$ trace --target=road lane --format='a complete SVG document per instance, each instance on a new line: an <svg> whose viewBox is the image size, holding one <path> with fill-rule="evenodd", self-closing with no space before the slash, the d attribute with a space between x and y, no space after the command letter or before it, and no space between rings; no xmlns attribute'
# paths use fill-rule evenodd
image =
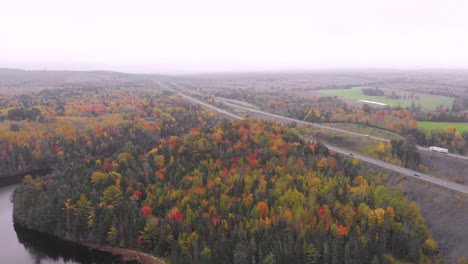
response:
<svg viewBox="0 0 468 264"><path fill-rule="evenodd" d="M428 174L421 173L405 168L379 160L375 159L334 146L327 144L326 147L335 152L348 156L358 158L365 162L376 165L380 167L394 171L407 176L413 177L422 181L428 182L452 190L468 195L468 186L466 186L437 178ZM303 121L277 115L229 103L222 102L228 105L241 108L285 120L292 121L302 124L313 125L317 127L339 131L346 131L340 129L333 128L320 125ZM245 120L243 118L204 102L181 93L161 83L161 86L176 93L181 96L189 100L225 114L239 120ZM345 133L356 134L362 137L362 134L348 131ZM414 176L416 172L418 176ZM370 138L376 138L375 136Z"/></svg>

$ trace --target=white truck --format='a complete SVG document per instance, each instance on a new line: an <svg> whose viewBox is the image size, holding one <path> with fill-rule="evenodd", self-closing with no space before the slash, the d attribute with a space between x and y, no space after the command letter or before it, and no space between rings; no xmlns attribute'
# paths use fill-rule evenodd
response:
<svg viewBox="0 0 468 264"><path fill-rule="evenodd" d="M429 147L429 150L436 152L447 154L448 153L448 149L444 148L437 147L433 146Z"/></svg>

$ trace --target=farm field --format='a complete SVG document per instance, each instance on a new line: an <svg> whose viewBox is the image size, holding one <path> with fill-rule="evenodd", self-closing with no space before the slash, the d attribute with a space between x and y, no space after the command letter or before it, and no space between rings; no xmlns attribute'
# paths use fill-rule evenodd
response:
<svg viewBox="0 0 468 264"><path fill-rule="evenodd" d="M418 126L423 129L430 130L443 130L448 127L448 126L453 125L456 127L456 131L459 132L468 132L468 123L463 123L443 122L433 122L425 121L423 122L418 122Z"/></svg>
<svg viewBox="0 0 468 264"><path fill-rule="evenodd" d="M363 94L362 89L363 87L354 87L350 89L333 89L317 90L319 93L338 96L354 100L365 100L388 104L388 105L392 106L396 106L407 107L411 106L414 100L415 106L421 105L422 110L426 111L430 111L435 110L436 107L442 105L445 107L452 107L454 99L450 97L437 95L425 94L418 93L417 95L420 99L400 99L396 100L383 97L379 96L370 96ZM390 95L393 91L397 94L402 96L406 95L410 95L411 92L393 89L379 88L379 89L384 91L386 95Z"/></svg>

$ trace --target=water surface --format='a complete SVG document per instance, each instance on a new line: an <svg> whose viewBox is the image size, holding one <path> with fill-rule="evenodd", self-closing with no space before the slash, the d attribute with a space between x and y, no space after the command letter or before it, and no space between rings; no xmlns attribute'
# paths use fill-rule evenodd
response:
<svg viewBox="0 0 468 264"><path fill-rule="evenodd" d="M73 243L65 241L17 226L14 226L12 219L13 205L11 201L11 196L17 185L9 185L11 186L0 187L0 263L8 263L27 264L31 263L44 264L65 264L104 263L123 263L118 256L113 256L109 254L89 249L83 246Z"/></svg>

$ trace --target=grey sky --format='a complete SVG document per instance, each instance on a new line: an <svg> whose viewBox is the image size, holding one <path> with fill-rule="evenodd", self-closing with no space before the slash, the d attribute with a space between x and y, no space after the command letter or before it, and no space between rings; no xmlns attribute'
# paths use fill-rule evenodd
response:
<svg viewBox="0 0 468 264"><path fill-rule="evenodd" d="M468 0L328 0L310 1L238 0L234 1L208 0L131 1L83 0L77 1L55 0L0 0L0 67L35 69L45 68L49 69L88 70L97 69L152 73L173 73L266 70L287 70L378 67L399 68L468 68Z"/></svg>

